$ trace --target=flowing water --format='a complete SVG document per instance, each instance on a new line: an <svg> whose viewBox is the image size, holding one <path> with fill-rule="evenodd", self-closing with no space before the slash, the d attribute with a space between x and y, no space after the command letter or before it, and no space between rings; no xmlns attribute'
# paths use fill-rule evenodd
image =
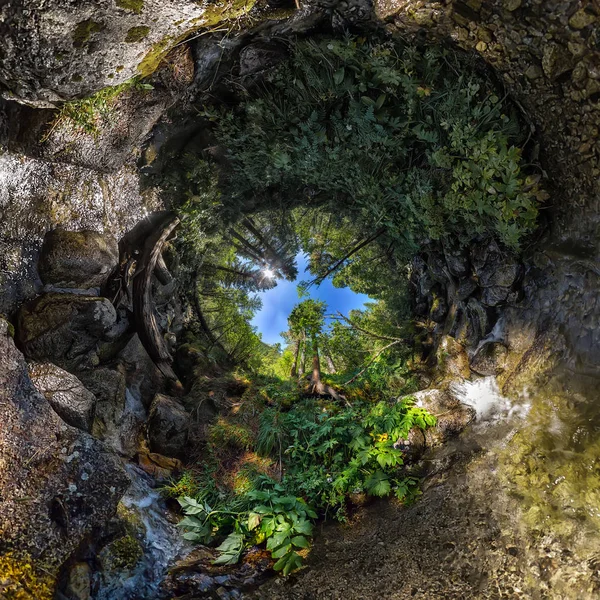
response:
<svg viewBox="0 0 600 600"><path fill-rule="evenodd" d="M142 532L141 540L143 555L133 570L120 572L99 573L96 577L97 592L93 595L95 600L151 600L157 597L157 590L165 575L167 570L177 559L190 551L191 547L183 539L180 532L166 517L166 507L160 492L153 487L154 480L134 465L128 464L126 468L131 481L131 485L121 502L128 511L134 515L141 526Z"/></svg>

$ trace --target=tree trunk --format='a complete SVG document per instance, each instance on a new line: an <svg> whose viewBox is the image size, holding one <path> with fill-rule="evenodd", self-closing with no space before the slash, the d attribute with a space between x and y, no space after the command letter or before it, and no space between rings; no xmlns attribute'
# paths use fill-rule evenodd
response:
<svg viewBox="0 0 600 600"><path fill-rule="evenodd" d="M312 392L320 395L324 393L324 387L321 381L321 372L319 352L317 341L315 337L313 337L312 342L313 349L312 371L311 378L310 382L312 386Z"/></svg>
<svg viewBox="0 0 600 600"><path fill-rule="evenodd" d="M300 341L296 339L295 345L294 360L290 374L291 379L292 378L297 378L298 370L298 362L300 346Z"/></svg>
<svg viewBox="0 0 600 600"><path fill-rule="evenodd" d="M160 214L155 227L145 240L133 279L133 309L137 332L144 347L152 359L164 376L171 380L179 381L171 366L173 360L158 324L157 316L152 299L152 277L164 244L172 232L179 223L179 219L172 213L165 212Z"/></svg>
<svg viewBox="0 0 600 600"><path fill-rule="evenodd" d="M302 378L305 372L306 348L306 341L305 339L298 343L301 345L300 359L298 367L298 378Z"/></svg>
<svg viewBox="0 0 600 600"><path fill-rule="evenodd" d="M336 373L336 369L333 361L330 355L331 354L326 353L325 356L329 373L331 374L335 374Z"/></svg>

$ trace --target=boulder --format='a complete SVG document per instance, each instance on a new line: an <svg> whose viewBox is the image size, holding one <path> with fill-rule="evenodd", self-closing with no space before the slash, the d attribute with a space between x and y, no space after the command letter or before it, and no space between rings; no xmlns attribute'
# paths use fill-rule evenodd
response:
<svg viewBox="0 0 600 600"><path fill-rule="evenodd" d="M79 429L89 432L92 427L96 398L93 393L86 389L78 378L64 370L51 363L30 363L29 368L29 375L35 387L46 399L58 415L68 424Z"/></svg>
<svg viewBox="0 0 600 600"><path fill-rule="evenodd" d="M116 325L117 315L111 302L104 298L71 294L47 293L22 306L17 315L17 342L27 357L39 361L49 361L72 372L83 365L93 366L99 361L96 353L98 342L103 339L109 339L111 329Z"/></svg>
<svg viewBox="0 0 600 600"><path fill-rule="evenodd" d="M480 347L471 359L471 369L477 374L485 376L497 376L505 370L506 366L508 351L504 344L497 342L486 342Z"/></svg>
<svg viewBox="0 0 600 600"><path fill-rule="evenodd" d="M114 515L120 498L130 483L120 460L101 443L85 433L64 423L41 394L36 390L29 377L24 357L17 349L10 336L8 322L0 320L0 474L0 553L28 554L34 564L42 564L45 571L52 575L56 574L59 567L79 545L85 537L93 534Z"/></svg>
<svg viewBox="0 0 600 600"><path fill-rule="evenodd" d="M150 448L152 452L169 456L182 456L188 440L190 416L179 402L174 398L158 393L151 404L147 426Z"/></svg>
<svg viewBox="0 0 600 600"><path fill-rule="evenodd" d="M117 243L112 237L92 231L69 231L58 228L48 232L44 238L38 265L38 270L43 283L63 288L73 288L88 289L102 286L118 263L119 253Z"/></svg>
<svg viewBox="0 0 600 600"><path fill-rule="evenodd" d="M97 401L94 421L92 431L95 436L102 440L120 455L132 458L137 453L143 425L146 419L146 412L137 394L127 388L126 378L120 371L107 368L98 368L79 372L79 376L89 390L95 394Z"/></svg>
<svg viewBox="0 0 600 600"><path fill-rule="evenodd" d="M210 28L228 18L240 17L251 9L255 2L220 2L207 4L180 0L117 0L113 1L81 0L76 3L67 4L54 0L15 0L0 7L0 30L2 37L3 52L0 56L0 79L13 97L36 106L52 107L54 102L85 97L106 87L119 85L136 76L146 76L155 71L168 52L190 34L204 27Z"/></svg>

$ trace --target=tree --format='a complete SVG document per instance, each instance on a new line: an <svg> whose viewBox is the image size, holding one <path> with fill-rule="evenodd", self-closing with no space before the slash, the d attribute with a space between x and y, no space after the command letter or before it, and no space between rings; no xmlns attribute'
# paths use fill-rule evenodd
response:
<svg viewBox="0 0 600 600"><path fill-rule="evenodd" d="M292 310L288 319L290 329L298 338L302 335L306 339L310 341L313 358L312 363L311 384L313 393L323 394L325 390L321 380L321 373L319 351L319 338L323 330L326 306L324 302L312 299L308 299L296 305Z"/></svg>

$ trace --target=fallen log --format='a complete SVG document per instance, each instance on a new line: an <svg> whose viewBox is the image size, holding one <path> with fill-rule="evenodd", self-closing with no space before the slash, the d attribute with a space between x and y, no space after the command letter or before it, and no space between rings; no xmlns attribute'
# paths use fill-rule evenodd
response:
<svg viewBox="0 0 600 600"><path fill-rule="evenodd" d="M173 212L163 212L153 216L151 230L145 223L143 234L147 233L137 261L136 268L133 278L133 310L137 333L142 344L158 368L165 377L173 381L179 381L172 368L173 359L158 324L158 320L152 297L152 277L160 257L163 246L180 221Z"/></svg>

